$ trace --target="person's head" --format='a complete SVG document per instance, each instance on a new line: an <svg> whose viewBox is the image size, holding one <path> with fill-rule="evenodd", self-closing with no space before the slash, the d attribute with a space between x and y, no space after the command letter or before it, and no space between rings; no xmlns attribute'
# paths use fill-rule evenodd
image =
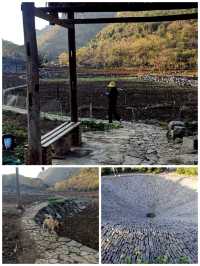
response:
<svg viewBox="0 0 200 266"><path fill-rule="evenodd" d="M106 86L110 89L118 87L117 86L116 82L114 81L110 81L108 85Z"/></svg>

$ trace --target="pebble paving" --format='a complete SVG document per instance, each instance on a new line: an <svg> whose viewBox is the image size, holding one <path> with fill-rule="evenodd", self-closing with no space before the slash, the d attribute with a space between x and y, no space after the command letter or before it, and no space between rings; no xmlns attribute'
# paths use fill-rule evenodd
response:
<svg viewBox="0 0 200 266"><path fill-rule="evenodd" d="M22 226L25 231L29 233L30 237L35 243L37 251L37 259L35 260L35 264L57 264L55 263L64 264L72 264L70 263L79 264L97 264L99 259L98 258L99 256L97 251L85 246L78 242L73 240L66 237L58 237L57 235L51 234L45 231L36 223L34 219L37 213L43 208L47 206L47 203L35 204L28 209L26 211L22 219Z"/></svg>
<svg viewBox="0 0 200 266"><path fill-rule="evenodd" d="M198 252L197 247L198 236L197 229L197 181L192 178L182 177L143 175L135 175L133 176L111 177L103 177L102 182L102 249L101 253L102 259L102 263L125 263L128 257L133 264L138 262L138 255L144 261L152 263L160 256L167 256L170 263L178 263L182 257L187 257L189 263L197 263ZM154 213L156 218L147 218L146 213Z"/></svg>

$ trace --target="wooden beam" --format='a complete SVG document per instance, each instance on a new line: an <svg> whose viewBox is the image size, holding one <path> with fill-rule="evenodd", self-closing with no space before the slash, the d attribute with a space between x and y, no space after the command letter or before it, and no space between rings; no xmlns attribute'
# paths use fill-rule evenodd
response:
<svg viewBox="0 0 200 266"><path fill-rule="evenodd" d="M136 2L138 3L130 2L119 3L115 2L106 2L102 3L98 2L87 2L83 3L77 2L78 3L56 2L49 2L49 7L45 7L41 8L40 9L46 12L57 12L66 13L70 11L73 12L110 12L131 11L141 11L162 10L188 9L197 8L198 8L198 3L196 2L154 2L148 3L140 2L142 3Z"/></svg>
<svg viewBox="0 0 200 266"><path fill-rule="evenodd" d="M72 27L68 29L68 43L69 63L69 68L70 88L70 103L71 121L73 122L77 122L78 120L78 115L77 96L77 81L76 62L76 52L75 33L75 27L73 24ZM74 18L74 13L72 12L68 12L68 19L73 20Z"/></svg>
<svg viewBox="0 0 200 266"><path fill-rule="evenodd" d="M27 113L28 121L28 156L27 160L29 164L34 164L38 165L42 163L41 146L40 118L40 104L39 85L38 54L37 47L35 26L34 7L34 3L30 3L26 2L27 3L22 3L23 24L24 32L24 42L26 50L27 70L27 109L28 115Z"/></svg>
<svg viewBox="0 0 200 266"><path fill-rule="evenodd" d="M185 20L198 19L198 14L196 13L192 13L194 14L185 14L177 15L163 16L143 17L123 17L105 18L101 18L81 19L73 19L75 20L63 19L62 21L69 25L74 24L90 24L109 23L136 23L155 22L174 21L181 20Z"/></svg>
<svg viewBox="0 0 200 266"><path fill-rule="evenodd" d="M55 24L61 26L65 28L68 28L69 26L69 25L68 23L67 25L65 21L58 18L56 16L45 13L44 11L39 8L35 8L34 12L35 16L36 16L47 21L49 21L52 25Z"/></svg>

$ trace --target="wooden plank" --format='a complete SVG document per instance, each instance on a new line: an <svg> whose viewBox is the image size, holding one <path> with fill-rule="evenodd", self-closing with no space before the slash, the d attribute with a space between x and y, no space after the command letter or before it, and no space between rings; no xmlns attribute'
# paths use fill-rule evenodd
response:
<svg viewBox="0 0 200 266"><path fill-rule="evenodd" d="M50 135L51 135L59 130L64 127L68 125L69 126L73 123L71 122L72 123L66 122L64 123L63 123L59 126L55 128L41 137L41 140L43 140L49 136Z"/></svg>
<svg viewBox="0 0 200 266"><path fill-rule="evenodd" d="M198 8L198 3L196 2L153 2L149 3L139 2L127 2L121 3L113 2L109 2L99 3L101 2L92 3L86 2L88 3L66 3L68 2L62 3L64 2L58 3L53 3L49 2L49 7L44 7L39 9L48 12L61 12L66 13L71 11L72 12L110 12L131 11L141 11L162 10L166 10L185 9Z"/></svg>
<svg viewBox="0 0 200 266"><path fill-rule="evenodd" d="M43 144L42 146L45 148L54 143L61 138L66 135L70 133L71 132L80 125L80 122L75 123L72 127L71 127L61 133L54 138L52 139L48 142Z"/></svg>
<svg viewBox="0 0 200 266"><path fill-rule="evenodd" d="M39 8L35 8L35 16L36 16L40 18L50 22L50 23L55 24L61 26L65 28L68 28L69 26L70 25L66 24L66 22L62 20L57 18L53 15L48 14L44 12L44 11Z"/></svg>
<svg viewBox="0 0 200 266"><path fill-rule="evenodd" d="M106 18L102 18L82 19L73 19L75 20L63 19L63 21L67 24L90 24L109 23L136 23L155 22L170 21L185 20L198 19L198 14L196 13L192 13L194 14L187 14L175 15L163 16L143 17L122 17Z"/></svg>
<svg viewBox="0 0 200 266"><path fill-rule="evenodd" d="M42 163L41 141L40 122L40 102L39 85L38 54L37 47L35 26L34 7L34 3L28 2L22 4L23 23L24 33L24 41L26 50L27 70L27 109L28 115L27 113L28 121L28 156L27 161L31 164L36 164L38 165Z"/></svg>
<svg viewBox="0 0 200 266"><path fill-rule="evenodd" d="M71 124L66 125L63 127L62 127L59 129L55 131L51 134L46 137L47 138L42 138L42 142L41 140L42 145L47 142L51 139L55 137L69 128L74 125L74 122L69 123Z"/></svg>
<svg viewBox="0 0 200 266"><path fill-rule="evenodd" d="M76 62L76 52L75 33L75 27L73 24L72 27L68 29L68 43L69 63L69 68L70 88L70 103L71 121L73 122L77 122L78 120L78 114L77 95L77 81ZM68 14L68 19L74 20L74 13L70 12Z"/></svg>

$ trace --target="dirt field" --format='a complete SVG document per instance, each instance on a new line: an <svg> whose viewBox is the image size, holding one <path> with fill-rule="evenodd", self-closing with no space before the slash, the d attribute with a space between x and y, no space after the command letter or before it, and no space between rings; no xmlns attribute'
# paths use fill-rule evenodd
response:
<svg viewBox="0 0 200 266"><path fill-rule="evenodd" d="M83 211L79 214L78 214L74 217L68 217L65 219L63 228L58 233L58 235L62 236L66 236L83 244L94 249L98 250L99 248L99 224L98 222L99 218L99 214L98 203L96 202L88 207Z"/></svg>
<svg viewBox="0 0 200 266"><path fill-rule="evenodd" d="M106 86L111 79L117 79L117 84L119 88L118 110L123 120L128 121L134 119L138 120L151 119L155 119L165 121L169 121L179 118L180 108L187 106L184 110L184 118L190 120L195 120L197 117L197 88L186 86L178 86L178 84L157 82L143 80L135 76L130 76L129 72L124 71L122 74L120 71L118 76L117 73L102 73L89 72L79 74L78 83L78 95L79 117L88 117L91 115L89 105L92 104L92 116L96 118L106 119L108 106L107 105ZM41 111L66 114L69 115L70 109L70 101L69 82L67 78L63 78L61 72L61 77L55 77L55 70L51 70L48 74L48 78L44 77L40 82ZM26 80L21 79L16 75L8 74L4 76L5 84L11 83L14 84L16 80L16 86L22 83L26 83ZM25 103L26 91L22 92L12 92L17 98L14 104L18 107L23 107L24 109Z"/></svg>
<svg viewBox="0 0 200 266"><path fill-rule="evenodd" d="M3 193L3 253L2 255L3 259L3 263L15 264L18 263L33 263L37 257L37 248L34 244L29 238L27 234L25 234L23 229L20 225L20 220L23 213L16 209L16 201L15 194L11 193ZM35 194L22 194L22 201L25 208L28 208L32 204L36 202L42 202L47 200L53 193L39 193ZM93 200L98 201L98 192L83 192L79 193L73 192L69 192L65 193L63 192L61 193L56 193L56 195L60 195L68 197L85 199L89 199ZM96 220L98 220L97 217L98 214L96 209L91 209L91 212L87 212L91 219L96 215ZM81 231L79 239L84 236ZM95 230L97 230L97 224L94 224ZM74 233L76 227L72 227ZM68 235L68 231L63 234ZM69 237L74 235L72 233ZM86 240L87 242L87 235Z"/></svg>

